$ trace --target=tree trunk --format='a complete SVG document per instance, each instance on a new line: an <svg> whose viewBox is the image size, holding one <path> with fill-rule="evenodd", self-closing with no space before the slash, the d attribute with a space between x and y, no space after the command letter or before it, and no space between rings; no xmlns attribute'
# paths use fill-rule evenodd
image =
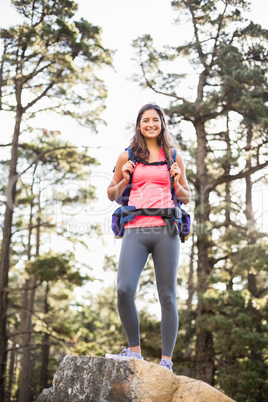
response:
<svg viewBox="0 0 268 402"><path fill-rule="evenodd" d="M193 297L195 292L194 277L194 268L195 248L196 246L195 241L195 237L193 234L192 239L190 262L189 266L188 285L188 297L186 302L187 308L187 317L188 325L186 329L186 334L185 338L190 342L186 344L186 348L184 354L184 361L187 362L192 360L193 348L191 344L192 340L193 332L191 323L192 317ZM192 368L185 366L182 372L182 375L190 377L192 376Z"/></svg>
<svg viewBox="0 0 268 402"><path fill-rule="evenodd" d="M197 168L196 189L197 195L195 215L197 223L197 239L198 257L197 274L198 282L197 287L198 301L196 321L196 378L213 386L214 380L214 357L213 338L211 333L204 328L203 318L207 313L206 307L203 305L202 298L209 284L209 279L213 266L208 254L210 245L208 231L207 233L206 223L209 219L209 181L206 164L207 146L207 140L203 121L195 124L197 139Z"/></svg>
<svg viewBox="0 0 268 402"><path fill-rule="evenodd" d="M224 171L226 175L230 175L231 172L231 168L230 159L232 155L232 151L230 138L229 123L229 115L227 112L226 126L227 124L225 136L226 147L227 145L226 154L226 160L224 164L223 165ZM226 231L231 225L231 184L232 183L229 182L225 183L225 201L226 205L225 212L225 223ZM229 280L226 286L226 290L228 291L232 291L233 289L233 282L234 276L232 267L228 267Z"/></svg>
<svg viewBox="0 0 268 402"><path fill-rule="evenodd" d="M22 110L19 106L17 109L16 119L12 143L11 154L11 158L9 171L9 175L7 191L6 206L4 218L0 267L0 400L4 400L5 390L6 365L7 363L7 315L8 301L6 289L8 286L8 280L10 264L10 248L12 232L13 211L16 195L16 184L18 176L16 171L18 156L18 151L20 128L22 116Z"/></svg>
<svg viewBox="0 0 268 402"><path fill-rule="evenodd" d="M20 377L19 393L18 398L18 402L31 402L31 396L30 392L31 386L30 378L31 368L31 353L32 347L31 342L32 322L31 320L34 306L34 302L36 283L36 277L32 277L25 282L25 287L23 306L24 311L23 314L24 318L22 324L22 337L23 341L22 346L22 357Z"/></svg>
<svg viewBox="0 0 268 402"><path fill-rule="evenodd" d="M247 221L247 225L250 230L254 229L255 223L254 213L253 209L252 200L252 183L251 176L247 176L245 179L246 183L246 203L245 214ZM249 270L248 275L248 289L254 298L258 296L257 283L257 278L256 274L253 270ZM251 149L253 136L252 126L249 122L248 127L247 134L247 149L249 150ZM255 239L251 232L249 232L248 241L249 245L255 244L256 240ZM246 168L250 168L252 165L251 161L251 157L249 156L246 161Z"/></svg>
<svg viewBox="0 0 268 402"><path fill-rule="evenodd" d="M227 114L227 120L226 122L227 126L225 136L225 140L227 148L226 151L226 160L223 166L225 174L230 176L231 168L230 160L232 152L229 131L229 115ZM225 215L225 223L227 229L230 226L231 222L231 218L230 214L231 208L230 202L231 198L231 184L232 183L228 182L225 185L226 188L225 193L225 200L226 204Z"/></svg>
<svg viewBox="0 0 268 402"><path fill-rule="evenodd" d="M49 334L45 333L43 336L42 348L41 359L42 363L41 364L41 372L40 381L41 387L40 392L43 391L41 390L48 387L48 373L49 355L50 351L49 338ZM47 284L46 288L44 304L44 312L46 315L49 311L48 295L49 293L49 284Z"/></svg>
<svg viewBox="0 0 268 402"><path fill-rule="evenodd" d="M196 378L202 381L206 382L212 386L214 382L214 360L215 354L214 356L213 338L212 334L208 331L203 329L197 333L196 350Z"/></svg>
<svg viewBox="0 0 268 402"><path fill-rule="evenodd" d="M188 311L190 311L192 308L193 294L194 296L195 289L193 279L194 281L194 253L195 245L194 236L192 236L192 242L191 251L189 268L188 283L188 296L186 304L187 306Z"/></svg>
<svg viewBox="0 0 268 402"><path fill-rule="evenodd" d="M25 288L23 301L22 322L21 324L22 328L23 349L22 356L22 360L20 376L20 384L19 389L18 402L31 402L31 356L32 346L31 342L32 334L32 316L34 309L34 304L35 292L37 283L37 279L33 276L25 282ZM35 257L39 257L40 240L40 201L37 221L36 248ZM31 207L29 227L28 246L28 259L32 258L31 257L31 242L33 210L33 202ZM34 183L34 177L33 180Z"/></svg>
<svg viewBox="0 0 268 402"><path fill-rule="evenodd" d="M14 371L15 361L15 354L14 347L12 347L12 349L10 353L9 364L9 376L7 394L7 402L9 402L11 401L11 397L13 382Z"/></svg>

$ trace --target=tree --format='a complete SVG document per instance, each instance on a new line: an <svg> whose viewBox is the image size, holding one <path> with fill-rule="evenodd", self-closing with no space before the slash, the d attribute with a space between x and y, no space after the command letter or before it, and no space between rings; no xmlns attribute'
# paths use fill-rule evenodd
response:
<svg viewBox="0 0 268 402"><path fill-rule="evenodd" d="M1 56L0 101L0 108L12 112L15 116L15 121L11 149L11 157L9 165L9 172L1 254L0 279L0 396L4 396L4 383L6 364L7 339L6 328L7 294L6 290L8 282L12 220L16 196L16 184L18 177L17 167L19 140L23 117L33 117L41 111L53 111L73 117L83 124L90 125L95 129L99 114L103 109L103 100L106 96L106 92L102 82L94 73L94 68L111 64L111 53L101 45L101 28L92 25L85 20L74 21L74 15L78 5L74 2L67 0L45 1L37 0L17 1L13 0L13 4L24 19L23 23L9 29L1 29L0 34L3 51Z"/></svg>
<svg viewBox="0 0 268 402"><path fill-rule="evenodd" d="M64 229L64 223L68 218L68 210L72 215L72 206L88 204L94 197L94 189L88 183L88 179L92 165L96 164L96 160L88 155L86 149L79 150L71 144L62 140L59 131L38 130L33 132L33 141L20 143L19 162L18 166L22 169L26 166L25 173L20 176L17 187L17 207L14 212L13 232L11 252L12 278L17 265L32 263L36 260L43 258L44 250L47 250L47 236L53 237L53 243L63 237L74 245L78 242L83 243L82 237L72 236ZM32 369L37 366L33 359L35 349L39 347L42 340L38 340L34 329L37 301L45 279L40 279L37 274L33 274L27 269L20 273L20 281L16 280L9 288L9 306L8 315L12 312L17 315L21 312L20 320L16 319L17 325L16 331L12 320L8 319L10 337L13 345L19 345L20 349L15 354L14 347L10 348L12 354L20 356L20 383L18 395L18 400L26 401L31 400L31 387L33 381ZM50 346L49 331L44 330L42 348L42 380L48 379L48 362ZM47 267L54 262L54 271L59 261L55 259L50 262L46 256L44 265L47 273L43 304L47 311L49 305L47 291L57 279L57 272L52 279ZM63 278L63 272L60 279L70 283L78 280L76 276ZM73 195L63 188L67 182L69 189L80 187ZM10 389L12 382L16 387L16 381L12 381L12 370L8 370ZM22 296L14 301L13 292L18 295L21 290ZM35 383L40 390L39 381L35 379ZM69 262L64 260L67 269ZM77 269L80 266L76 260ZM21 334L15 336L13 332ZM55 321L59 322L59 317ZM12 390L8 390L9 395ZM48 315L49 311L44 312Z"/></svg>
<svg viewBox="0 0 268 402"><path fill-rule="evenodd" d="M39 307L33 316L31 344L27 345L30 349L32 360L32 365L25 366L21 366L21 377L18 391L18 401L29 401L36 398L43 385L41 381L48 380L51 375L48 367L49 363L50 351L53 345L61 344L65 353L67 349L74 345L74 340L77 329L78 331L76 320L77 315L76 311L70 309L71 302L75 304L72 290L76 287L81 287L83 283L90 278L85 275L81 275L77 268L77 263L74 259L71 253L61 254L57 254L49 253L33 261L28 263L26 269L30 277L34 277L42 285L43 296L42 300L45 305L45 310ZM38 332L33 328L38 326L42 328L38 338ZM32 377L36 367L38 374L34 380ZM39 358L34 359L34 354L39 355ZM41 312L42 320L38 319ZM27 348L26 350L26 358L28 357ZM23 372L28 369L28 374ZM24 357L24 348L22 355ZM28 380L27 375L31 377Z"/></svg>
<svg viewBox="0 0 268 402"><path fill-rule="evenodd" d="M228 227L228 210L225 223L213 222L212 198L221 194L224 187L226 201L229 197L229 184L236 180L243 179L264 168L268 164L264 151L267 140L267 123L268 111L265 102L267 98L267 79L265 73L267 66L267 52L263 43L268 40L268 32L254 23L247 24L242 13L249 6L245 0L239 0L235 2L215 0L208 1L196 0L178 0L171 3L180 20L187 15L192 31L192 39L175 47L168 46L162 51L157 51L153 45L153 39L148 35L138 38L133 44L137 51L142 76L138 78L142 85L150 88L157 93L167 96L172 100L166 110L172 124L177 124L183 121L190 123L196 135L196 148L195 159L196 169L194 182L197 260L197 288L198 304L195 312L196 360L196 377L214 385L215 361L215 353L213 341L213 332L206 323L212 312L206 298L206 292L211 286L211 280L219 261L227 261L217 250L217 245L221 245L225 233L219 229ZM243 155L238 155L235 161L231 158L228 149L228 130L223 129L231 112L235 115L236 128L233 133L239 128L243 115L247 114L255 117L254 122L260 132L259 143L251 152L256 156L252 165L243 166ZM174 73L164 70L168 63L178 69L177 59L187 56L189 60L189 67L187 72L178 71ZM183 85L190 72L192 82L195 76L194 91L188 91L185 96L180 95L186 90ZM216 246L215 238L220 238ZM211 155L214 161L211 166Z"/></svg>
<svg viewBox="0 0 268 402"><path fill-rule="evenodd" d="M29 159L37 162L27 172L27 178L21 177L17 198L18 210L22 212L22 217L15 215L18 221L23 222L20 228L21 239L25 236L28 262L40 258L40 246L42 253L43 238L50 226L50 231L57 231L57 225L49 225L45 212L51 208L56 210L56 204L67 205L88 202L93 196L92 187L83 188L82 182L92 164L96 163L95 159L88 156L86 152L79 151L73 146L61 140L58 133L42 130L33 143L22 143L19 161L21 165L26 164ZM24 402L30 400L31 378L30 364L32 353L33 332L32 327L32 317L34 313L35 295L36 289L41 285L42 281L38 281L37 275L28 275L22 289L23 299L21 317L22 345L22 354L18 400ZM52 192L48 190L63 186L66 181L70 183L81 182L80 193L84 195L79 197L77 193L73 196L57 193L57 200L52 198ZM48 364L49 350L48 334L44 333L43 338L44 342L42 347L44 360L43 369L43 381L44 381L46 369L44 364ZM36 155L44 155L40 160L36 160ZM46 311L48 305L46 296L44 303ZM29 219L25 212L29 209ZM30 179L30 171L32 178L31 182L27 184ZM48 283L46 289L50 288ZM74 244L77 239L73 239ZM63 237L59 232L59 236Z"/></svg>

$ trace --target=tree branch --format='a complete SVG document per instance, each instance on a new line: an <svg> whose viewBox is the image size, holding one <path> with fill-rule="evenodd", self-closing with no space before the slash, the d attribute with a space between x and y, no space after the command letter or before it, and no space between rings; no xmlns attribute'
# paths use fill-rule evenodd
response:
<svg viewBox="0 0 268 402"><path fill-rule="evenodd" d="M43 56L42 56L37 63L36 66L32 72L27 75L25 75L23 81L22 79L23 84L27 82L32 78L38 76L38 74L45 70L48 67L53 63L50 62L39 69L39 70L37 69L40 64L44 58Z"/></svg>
<svg viewBox="0 0 268 402"><path fill-rule="evenodd" d="M22 172L18 174L20 176L27 172L33 165L37 163L47 154L58 150L65 149L72 149L77 148L74 146L61 146L63 147L58 147L48 150L44 151L36 157L28 167Z"/></svg>
<svg viewBox="0 0 268 402"><path fill-rule="evenodd" d="M167 96L175 98L177 100L183 101L183 102L187 104L192 105L192 102L186 100L185 98L177 96L176 94L168 93L158 90L154 87L148 79L147 80L146 74L143 63L141 61L140 63L144 79L146 83L146 85L156 93Z"/></svg>
<svg viewBox="0 0 268 402"><path fill-rule="evenodd" d="M260 170L268 166L268 161L264 162L264 163L254 166L242 171L235 175L224 175L214 180L210 185L211 189L215 188L216 186L220 184L230 182L239 179L247 177Z"/></svg>
<svg viewBox="0 0 268 402"><path fill-rule="evenodd" d="M198 31L196 19L192 8L191 5L189 7L190 13L192 17L192 20L194 28L194 32L197 48L198 54L201 62L205 69L206 71L207 69L207 65L205 60L205 56L202 49Z"/></svg>
<svg viewBox="0 0 268 402"><path fill-rule="evenodd" d="M32 106L45 96L46 96L47 92L55 85L55 81L52 81L42 93L36 98L32 101L28 103L24 108L23 106L23 112L25 112Z"/></svg>
<svg viewBox="0 0 268 402"><path fill-rule="evenodd" d="M226 2L224 10L220 16L220 20L219 21L217 33L215 39L214 45L211 58L210 67L210 69L213 65L214 59L217 53L218 47L217 49L218 43L218 41L221 30L224 17L225 13L227 8L228 2Z"/></svg>

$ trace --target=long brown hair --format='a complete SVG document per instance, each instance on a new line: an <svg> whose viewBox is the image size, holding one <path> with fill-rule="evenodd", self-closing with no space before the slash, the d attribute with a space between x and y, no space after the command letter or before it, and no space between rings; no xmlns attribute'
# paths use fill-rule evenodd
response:
<svg viewBox="0 0 268 402"><path fill-rule="evenodd" d="M170 134L168 131L167 126L165 119L163 110L159 106L155 104L145 104L139 111L136 122L135 129L135 133L131 141L130 146L133 153L138 153L140 158L143 160L149 159L149 151L146 145L145 140L140 130L140 122L143 114L148 110L154 109L158 114L160 118L161 124L161 132L157 138L157 142L160 147L162 147L167 160L172 161L172 151L174 147Z"/></svg>

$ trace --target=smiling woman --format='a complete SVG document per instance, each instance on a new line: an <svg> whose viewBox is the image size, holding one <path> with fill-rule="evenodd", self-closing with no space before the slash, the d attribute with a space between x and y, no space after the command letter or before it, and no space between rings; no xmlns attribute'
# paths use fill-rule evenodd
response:
<svg viewBox="0 0 268 402"><path fill-rule="evenodd" d="M135 134L131 141L131 148L140 155L140 158L149 162L157 160L159 153L159 149L163 146L164 153L169 161L172 162L172 156L173 142L167 128L166 122L161 108L154 104L147 104L141 108L138 114L136 122Z"/></svg>
<svg viewBox="0 0 268 402"><path fill-rule="evenodd" d="M158 137L161 132L161 122L160 118L158 114L154 109L150 109L150 110L145 111L141 119L140 124L140 129L141 133L146 140L149 141L150 139L154 139Z"/></svg>
<svg viewBox="0 0 268 402"><path fill-rule="evenodd" d="M139 320L134 299L140 276L149 254L152 254L155 268L157 287L162 313L161 327L162 343L162 356L160 364L172 371L172 356L178 330L178 314L176 300L177 273L179 256L180 240L178 226L180 225L171 191L173 186L179 200L187 204L190 200L190 192L186 177L184 164L179 154L176 158L176 162L172 160L173 148L162 109L154 104L147 104L140 109L136 122L135 133L130 146L131 152L136 158L136 163L129 158L129 152L125 151L119 156L112 181L109 186L107 192L110 200L115 200L120 196L131 181L131 190L127 207L131 214L138 212L137 216L131 215L125 226L119 261L117 283L118 307L119 313L127 338L129 348L117 355L106 354L106 357L118 359L128 357L142 360L139 330ZM139 213L146 211L145 216Z"/></svg>

